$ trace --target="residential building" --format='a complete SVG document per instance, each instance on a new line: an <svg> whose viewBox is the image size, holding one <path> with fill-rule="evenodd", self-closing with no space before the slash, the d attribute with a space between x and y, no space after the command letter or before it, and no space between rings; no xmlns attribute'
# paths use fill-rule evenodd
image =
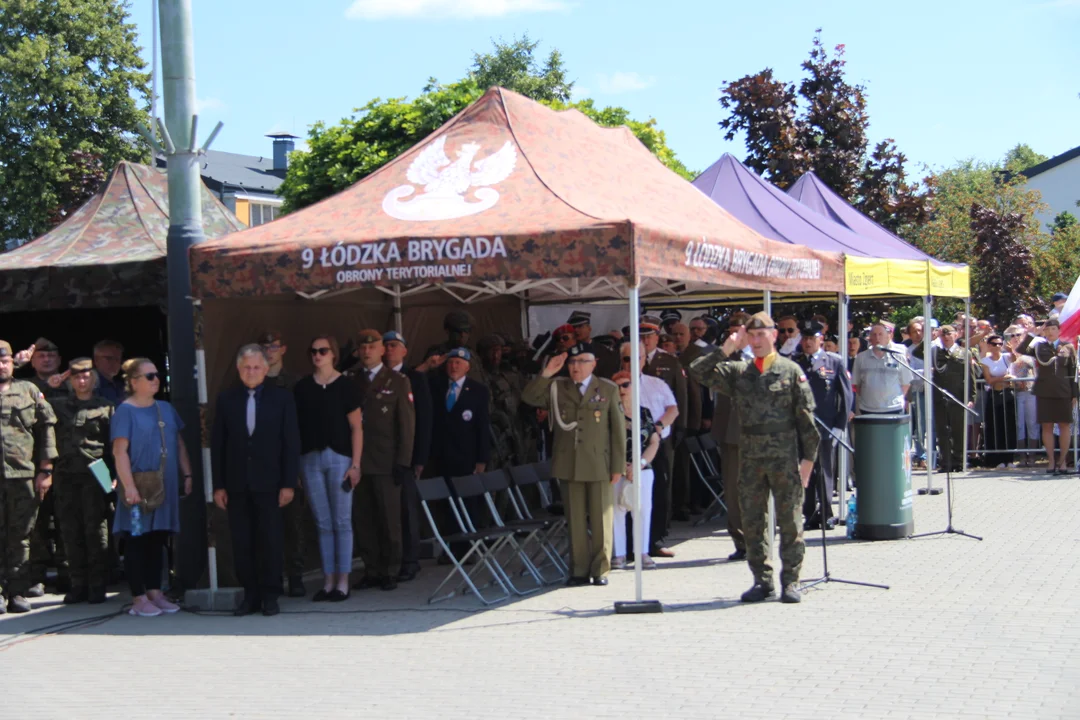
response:
<svg viewBox="0 0 1080 720"><path fill-rule="evenodd" d="M1050 209L1037 215L1044 228L1061 212L1069 212L1080 219L1080 207L1076 206L1080 198L1080 145L1070 150L1025 170L1021 174L1027 178L1025 188L1040 191L1044 203L1048 205Z"/></svg>

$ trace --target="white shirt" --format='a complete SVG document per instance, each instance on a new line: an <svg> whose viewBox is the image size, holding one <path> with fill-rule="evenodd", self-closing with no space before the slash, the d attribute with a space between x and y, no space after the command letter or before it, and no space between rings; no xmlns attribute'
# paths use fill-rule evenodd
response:
<svg viewBox="0 0 1080 720"><path fill-rule="evenodd" d="M589 374L582 382L581 380L580 391L581 395L584 396L591 382L593 376Z"/></svg>
<svg viewBox="0 0 1080 720"><path fill-rule="evenodd" d="M698 346L699 347L704 348L708 347L708 343L701 338L697 338L699 339L694 340L694 344Z"/></svg>
<svg viewBox="0 0 1080 720"><path fill-rule="evenodd" d="M649 410L655 422L659 422L669 407L677 405L676 398L667 384L659 378L647 375L640 374L640 395L639 400L640 404ZM665 426L661 432L661 438L665 440L671 433L670 426Z"/></svg>
<svg viewBox="0 0 1080 720"><path fill-rule="evenodd" d="M371 369L366 370L368 374L369 378L369 382L373 382L376 376L383 366L380 364Z"/></svg>
<svg viewBox="0 0 1080 720"><path fill-rule="evenodd" d="M464 382L466 378L464 377L459 380L455 381L451 379L448 385L448 396L452 389L453 389L455 393L455 397L460 397L461 392Z"/></svg>
<svg viewBox="0 0 1080 720"><path fill-rule="evenodd" d="M401 373L404 366L403 362L390 369L396 372Z"/></svg>

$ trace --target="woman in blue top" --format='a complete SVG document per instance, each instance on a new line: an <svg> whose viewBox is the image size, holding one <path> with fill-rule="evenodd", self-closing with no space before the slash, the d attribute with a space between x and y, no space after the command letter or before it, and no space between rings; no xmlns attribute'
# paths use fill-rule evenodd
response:
<svg viewBox="0 0 1080 720"><path fill-rule="evenodd" d="M175 612L180 608L167 600L161 591L162 557L168 536L179 532L179 497L182 477L184 495L190 494L192 487L191 465L187 451L180 434L183 424L176 410L167 402L154 400L160 388L160 376L153 362L145 358L135 358L123 363L128 398L116 408L111 425L112 450L117 474L122 487L118 489L124 501L117 503L113 533L125 536L125 568L133 600L129 614L146 617ZM164 469L165 498L162 505L151 511L140 508L141 516L133 529L132 508L142 502L133 478L133 472L157 471L161 465L162 429L166 454Z"/></svg>

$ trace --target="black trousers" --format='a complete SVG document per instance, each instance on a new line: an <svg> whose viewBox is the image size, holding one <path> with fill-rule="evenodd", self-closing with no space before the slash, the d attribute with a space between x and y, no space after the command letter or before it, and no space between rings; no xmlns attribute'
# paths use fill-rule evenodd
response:
<svg viewBox="0 0 1080 720"><path fill-rule="evenodd" d="M402 569L414 571L419 569L420 542L420 499L415 476L411 473L403 481L401 487L401 505Z"/></svg>
<svg viewBox="0 0 1080 720"><path fill-rule="evenodd" d="M654 471L653 500L650 534L650 543L653 548L660 547L662 541L668 534L669 529L670 485L669 465L666 453L671 452L671 444L668 440L660 444L658 452L652 463Z"/></svg>
<svg viewBox="0 0 1080 720"><path fill-rule="evenodd" d="M169 534L164 531L151 531L138 536L125 536L124 545L125 572L127 577L132 598L144 595L150 590L161 590L162 581L164 548Z"/></svg>
<svg viewBox="0 0 1080 720"><path fill-rule="evenodd" d="M282 511L278 504L278 492L241 492L229 491L227 511L232 541L234 566L238 581L245 591L245 599L256 601L265 598L277 598L282 592L281 582L283 550L283 522Z"/></svg>
<svg viewBox="0 0 1080 720"><path fill-rule="evenodd" d="M805 492L803 511L804 518L808 520L816 514L820 508L821 513L820 518L823 522L833 517L832 498L835 488L835 446L834 439L822 430L817 457L809 484ZM821 498L821 476L824 476L825 486L825 496Z"/></svg>
<svg viewBox="0 0 1080 720"><path fill-rule="evenodd" d="M1016 407L1014 391L1008 388L1003 390L990 390L986 392L986 401L984 405L985 441L987 467L994 467L999 464L1013 462L1014 454L1011 450L1017 446Z"/></svg>

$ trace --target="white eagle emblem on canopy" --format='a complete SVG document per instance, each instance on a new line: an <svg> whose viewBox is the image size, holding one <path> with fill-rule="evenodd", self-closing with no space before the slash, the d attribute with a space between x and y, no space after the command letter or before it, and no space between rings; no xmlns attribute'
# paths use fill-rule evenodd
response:
<svg viewBox="0 0 1080 720"><path fill-rule="evenodd" d="M479 213L494 206L500 198L499 192L490 187L505 180L515 168L517 155L515 146L508 140L497 152L474 162L475 157L481 149L481 145L471 142L465 143L457 150L457 159L452 162L445 152L445 134L423 149L409 167L406 174L409 183L395 188L386 195L382 203L383 210L393 218L409 221L436 221L463 217ZM423 185L425 191L411 200L400 202L415 193L415 185ZM477 188L474 193L477 202L469 202L464 195L471 188Z"/></svg>

